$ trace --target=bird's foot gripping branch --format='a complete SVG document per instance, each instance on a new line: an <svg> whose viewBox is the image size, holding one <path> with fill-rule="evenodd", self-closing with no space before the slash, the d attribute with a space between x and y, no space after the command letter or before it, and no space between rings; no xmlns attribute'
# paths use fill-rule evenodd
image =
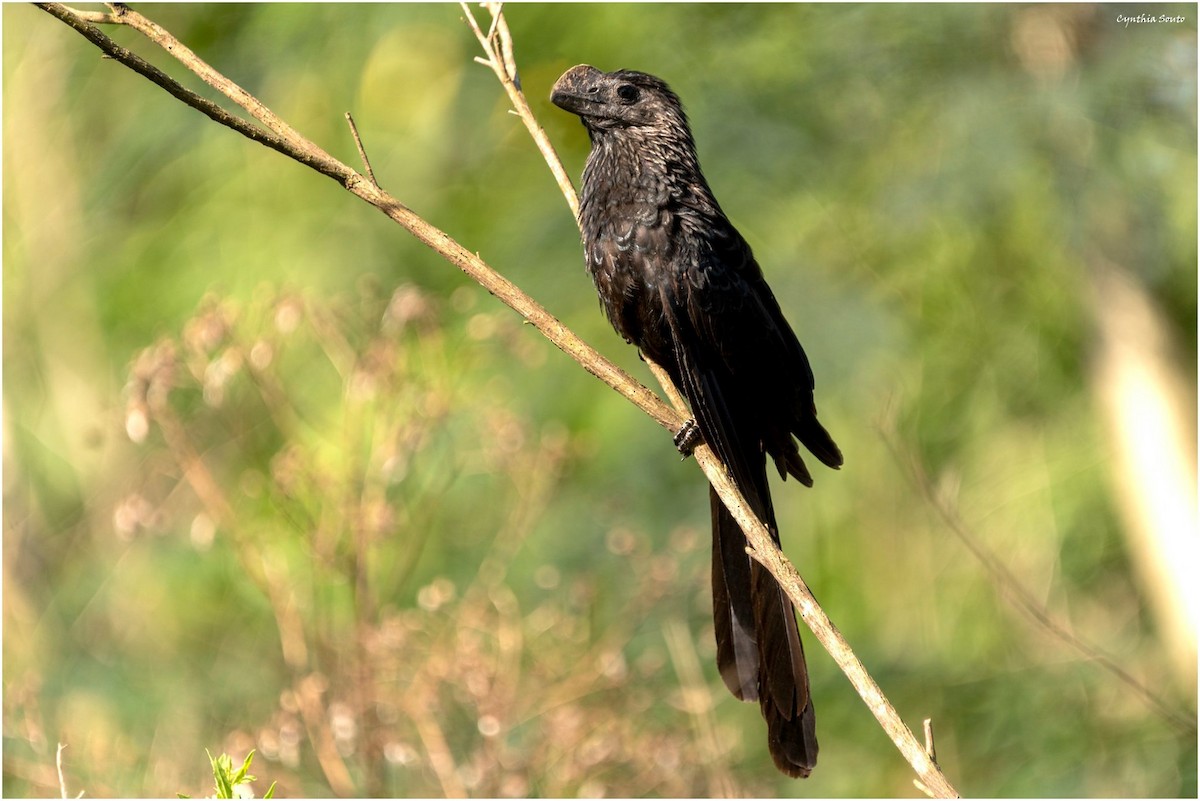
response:
<svg viewBox="0 0 1200 801"><path fill-rule="evenodd" d="M673 436L673 441L676 448L685 459L693 454L696 447L704 441L702 432L694 418L689 418Z"/></svg>

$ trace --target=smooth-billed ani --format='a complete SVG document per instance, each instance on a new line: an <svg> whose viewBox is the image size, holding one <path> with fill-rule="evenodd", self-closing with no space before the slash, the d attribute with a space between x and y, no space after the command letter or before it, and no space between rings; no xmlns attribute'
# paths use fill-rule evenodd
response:
<svg viewBox="0 0 1200 801"><path fill-rule="evenodd" d="M809 487L813 480L800 456L796 438L827 466L841 467L842 453L817 419L813 396L814 381L807 357L781 311L748 245L722 212L700 169L689 125L679 99L661 79L626 69L609 73L581 64L563 74L552 89L552 103L580 117L593 143L583 175L580 218L587 266L609 320L620 335L668 372L689 403L701 436L722 461L752 509L779 540L767 479L766 457L769 453L782 477L790 475ZM712 582L718 666L724 682L738 699L758 702L768 726L770 751L779 769L792 777L807 777L815 765L818 749L806 665L792 605L770 574L747 555L745 535L710 487L713 540Z"/></svg>

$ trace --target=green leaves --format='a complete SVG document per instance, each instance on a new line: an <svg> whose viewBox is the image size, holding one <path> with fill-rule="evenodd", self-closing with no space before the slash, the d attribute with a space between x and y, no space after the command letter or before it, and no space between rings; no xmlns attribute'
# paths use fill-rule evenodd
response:
<svg viewBox="0 0 1200 801"><path fill-rule="evenodd" d="M248 786L258 779L248 773L255 752L253 748L246 756L240 768L235 773L232 758L225 753L215 758L206 750L212 767L215 785L215 799L250 799L255 797ZM272 799L277 784L273 781L262 799ZM178 798L190 798L190 796L180 793Z"/></svg>

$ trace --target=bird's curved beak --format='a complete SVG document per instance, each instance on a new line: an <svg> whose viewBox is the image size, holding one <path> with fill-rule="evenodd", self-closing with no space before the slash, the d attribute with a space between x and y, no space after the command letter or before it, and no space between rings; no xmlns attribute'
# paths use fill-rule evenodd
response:
<svg viewBox="0 0 1200 801"><path fill-rule="evenodd" d="M557 81L552 89L550 97L552 103L568 112L584 117L597 113L604 104L600 100L600 80L606 74L591 65L577 65L564 73Z"/></svg>

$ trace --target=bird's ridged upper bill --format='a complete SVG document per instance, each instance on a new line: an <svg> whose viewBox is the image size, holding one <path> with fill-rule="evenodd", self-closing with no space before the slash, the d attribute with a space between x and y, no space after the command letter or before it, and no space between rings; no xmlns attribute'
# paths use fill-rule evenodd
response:
<svg viewBox="0 0 1200 801"><path fill-rule="evenodd" d="M584 64L575 66L562 75L552 89L551 100L555 105L571 113L583 116L594 114L604 107L606 103L594 101L589 94L589 88L594 92L598 79L606 74L592 66Z"/></svg>

